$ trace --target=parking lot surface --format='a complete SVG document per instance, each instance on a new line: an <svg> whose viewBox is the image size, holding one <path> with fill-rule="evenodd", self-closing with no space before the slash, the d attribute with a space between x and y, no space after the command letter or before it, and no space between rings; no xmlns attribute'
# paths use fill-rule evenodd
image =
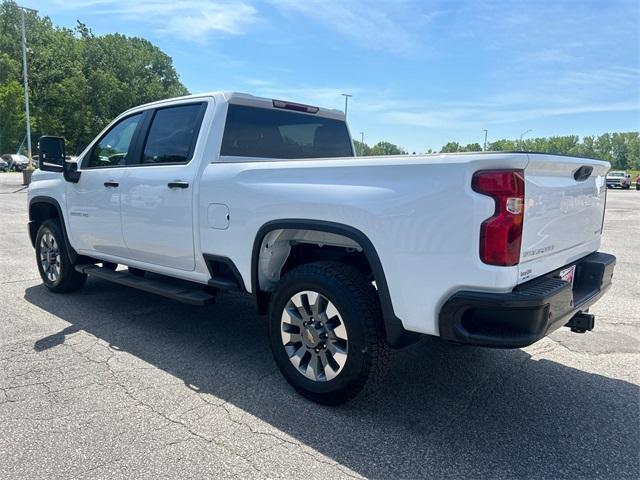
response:
<svg viewBox="0 0 640 480"><path fill-rule="evenodd" d="M0 478L301 478L640 478L640 327L640 191L609 191L602 250L619 257L612 290L590 310L596 314L596 330L582 335L562 330L526 349L500 350L450 346L431 337L394 354L388 378L379 391L337 408L318 406L296 395L279 374L269 351L264 317L257 316L251 298L227 294L209 308L193 307L92 278L79 293L52 295L41 285L27 232L26 192L20 185L21 175L0 173Z"/></svg>

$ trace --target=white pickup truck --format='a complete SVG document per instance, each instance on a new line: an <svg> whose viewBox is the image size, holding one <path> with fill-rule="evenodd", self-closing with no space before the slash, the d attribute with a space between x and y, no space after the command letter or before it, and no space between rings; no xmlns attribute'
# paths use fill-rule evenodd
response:
<svg viewBox="0 0 640 480"><path fill-rule="evenodd" d="M152 103L128 110L107 126L73 163L64 160L64 140L58 137L40 138L40 169L34 173L28 196L29 231L43 283L53 292L71 292L81 287L89 275L202 306L214 301L218 292L234 290L254 295L260 314L269 313L270 344L278 367L292 386L308 398L326 404L342 403L382 377L390 349L407 345L425 333L455 343L506 348L525 347L564 325L579 333L593 329L594 318L586 311L610 286L616 257L599 251L605 206L608 163L596 160L529 153L482 153L356 158L343 112L243 94L226 92L190 96Z"/></svg>

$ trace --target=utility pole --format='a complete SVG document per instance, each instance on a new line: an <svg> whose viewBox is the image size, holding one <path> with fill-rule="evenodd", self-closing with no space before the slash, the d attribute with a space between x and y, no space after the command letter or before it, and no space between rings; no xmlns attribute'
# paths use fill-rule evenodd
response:
<svg viewBox="0 0 640 480"><path fill-rule="evenodd" d="M488 131L489 130L485 129L483 130L485 134L484 137L484 144L483 151L486 151L487 147L487 135Z"/></svg>
<svg viewBox="0 0 640 480"><path fill-rule="evenodd" d="M349 97L353 97L351 96L353 95L349 94L342 93L341 95L345 97L345 110L344 108L345 116L345 120L347 116L348 105L348 101Z"/></svg>
<svg viewBox="0 0 640 480"><path fill-rule="evenodd" d="M24 13L27 11L37 13L37 10L19 6L17 7L20 8L21 16L22 55L23 59L23 78L25 98L26 127L27 131L27 142L28 158L29 162L28 166L28 170L33 170L32 161L32 155L31 136L30 123L29 100L28 76L27 61L27 49L25 25ZM30 174L29 176L29 182L25 182L27 185L30 181Z"/></svg>
<svg viewBox="0 0 640 480"><path fill-rule="evenodd" d="M361 137L360 156L363 156L364 150L364 132L360 132Z"/></svg>
<svg viewBox="0 0 640 480"><path fill-rule="evenodd" d="M527 134L533 130L531 129L529 129L521 133L519 141L519 145L518 148L521 149L523 148L523 143L522 145L523 139L523 137Z"/></svg>

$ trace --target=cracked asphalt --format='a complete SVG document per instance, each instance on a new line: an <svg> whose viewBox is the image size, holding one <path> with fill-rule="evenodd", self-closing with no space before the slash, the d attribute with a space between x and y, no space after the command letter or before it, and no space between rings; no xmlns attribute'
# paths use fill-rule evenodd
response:
<svg viewBox="0 0 640 480"><path fill-rule="evenodd" d="M16 174L0 174L0 479L57 478L364 478L640 478L640 372L640 191L609 191L602 250L619 257L612 290L591 310L597 315L596 330L581 336L562 330L530 347L510 351L450 346L430 337L394 354L388 378L379 391L337 408L317 406L296 395L279 374L269 352L264 318L256 315L251 299L238 295L224 295L217 304L202 309L91 278L84 289L68 296L51 294L41 285L27 232L26 195Z"/></svg>

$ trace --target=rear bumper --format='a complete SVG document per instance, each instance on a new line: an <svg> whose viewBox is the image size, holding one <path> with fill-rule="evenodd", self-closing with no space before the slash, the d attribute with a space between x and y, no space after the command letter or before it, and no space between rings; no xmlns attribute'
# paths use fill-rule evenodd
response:
<svg viewBox="0 0 640 480"><path fill-rule="evenodd" d="M558 270L518 286L512 292L500 294L468 291L462 291L455 294L447 301L441 310L439 317L440 336L446 340L459 343L501 348L519 348L532 344L558 328L565 325L577 314L585 311L603 295L610 286L616 259L613 255L597 252L567 266L576 265L573 289L569 283L558 278Z"/></svg>

